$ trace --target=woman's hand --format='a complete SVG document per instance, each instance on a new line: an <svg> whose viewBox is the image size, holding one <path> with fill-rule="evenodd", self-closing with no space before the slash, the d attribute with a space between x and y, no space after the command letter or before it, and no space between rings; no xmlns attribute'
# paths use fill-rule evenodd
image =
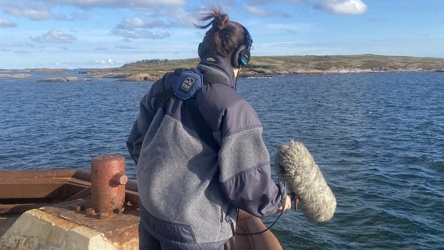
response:
<svg viewBox="0 0 444 250"><path fill-rule="evenodd" d="M284 205L283 205L280 207L278 209L276 213L280 213L285 211L291 208L291 200L289 196L286 196L286 199Z"/></svg>

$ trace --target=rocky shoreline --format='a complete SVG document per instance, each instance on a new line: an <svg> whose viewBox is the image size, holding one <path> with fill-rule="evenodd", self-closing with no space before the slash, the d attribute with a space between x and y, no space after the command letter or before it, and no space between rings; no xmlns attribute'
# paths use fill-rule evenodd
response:
<svg viewBox="0 0 444 250"><path fill-rule="evenodd" d="M239 77L266 77L283 75L320 74L355 73L396 72L444 72L444 58L409 57L401 56L386 56L366 54L367 55L333 56L263 56L253 57L250 63L241 70ZM172 60L144 60L124 65L118 68L90 70L85 71L93 77L128 79L131 81L154 81L161 78L165 73L173 71L176 68L188 68L195 67L199 61L196 57L192 59Z"/></svg>
<svg viewBox="0 0 444 250"><path fill-rule="evenodd" d="M444 72L444 69L431 70L417 69L383 69L385 70L377 69L339 69L333 68L328 70L306 69L270 70L268 69L260 71L242 70L239 76L241 78L258 78L289 75L339 74L358 73L379 73L383 72L387 73L392 72ZM169 71L161 71L151 75L147 73L117 72L109 72L102 70L95 71L91 70L90 77L80 78L75 76L57 77L50 77L37 80L37 82L70 82L89 81L95 78L113 78L119 81L128 82L156 81L162 77L162 75ZM24 79L33 77L29 74L18 73L20 74L0 74L0 78Z"/></svg>
<svg viewBox="0 0 444 250"><path fill-rule="evenodd" d="M327 70L305 69L272 70L264 70L259 72L255 71L245 70L243 69L239 75L240 78L257 78L279 76L289 75L332 74L362 73L378 73L385 72L383 73L407 72L444 72L444 70L435 70L413 69L339 69L334 68ZM141 73L133 74L129 72L128 73L120 72L119 73L113 72L91 72L92 78L115 78L121 81L155 81L161 78L163 74L169 71L163 71L152 75L145 73Z"/></svg>
<svg viewBox="0 0 444 250"><path fill-rule="evenodd" d="M240 71L239 78L266 77L290 75L327 74L360 73L399 72L444 72L444 58L389 56L366 54L364 55L336 56L264 56L252 57L252 61ZM68 70L58 69L36 69L14 70L0 70L0 78L28 78L32 76L26 73L36 72L40 74L50 74L85 75L86 78L79 79L75 76L45 78L38 81L45 82L62 82L85 81L94 78L113 78L120 81L154 81L160 79L165 73L170 72L177 68L191 68L196 66L199 61L198 57L193 59L167 60L160 60L156 59L139 61L134 63L129 63L117 68Z"/></svg>
<svg viewBox="0 0 444 250"><path fill-rule="evenodd" d="M381 73L383 72L388 73L393 72L391 73L400 72L444 72L444 70L425 70L420 68L410 69L401 68L397 69L370 69L346 68L348 69L341 68L337 69L336 67L331 69L324 70L310 69L304 69L282 70L273 71L271 70L264 70L261 75L271 75L269 76L278 75L296 75L319 74L330 74L353 73ZM246 72L245 75L256 75L258 74Z"/></svg>

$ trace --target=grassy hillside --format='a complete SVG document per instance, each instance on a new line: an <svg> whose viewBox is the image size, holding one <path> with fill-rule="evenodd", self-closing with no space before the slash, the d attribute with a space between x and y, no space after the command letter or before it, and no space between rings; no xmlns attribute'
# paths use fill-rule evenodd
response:
<svg viewBox="0 0 444 250"><path fill-rule="evenodd" d="M362 72L381 72L416 71L444 71L444 58L431 58L417 57L395 56L384 56L367 54L369 55L335 56L263 56L253 57L250 63L241 72L241 77L274 75L297 74L320 74L333 73ZM109 77L124 78L136 75L143 75L145 80L155 80L161 77L165 73L180 67L187 68L194 67L198 62L198 58L193 59L171 60L144 60L128 64L118 68L89 70L87 71L97 77Z"/></svg>

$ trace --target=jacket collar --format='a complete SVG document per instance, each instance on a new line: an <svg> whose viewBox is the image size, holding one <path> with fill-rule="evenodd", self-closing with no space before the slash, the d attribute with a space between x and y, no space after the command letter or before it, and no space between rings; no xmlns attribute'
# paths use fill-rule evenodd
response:
<svg viewBox="0 0 444 250"><path fill-rule="evenodd" d="M236 88L236 78L235 78L232 66L228 63L227 63L225 59L219 56L205 56L200 62L197 66L197 68L204 76L204 82L209 83L220 83L225 84L234 89Z"/></svg>

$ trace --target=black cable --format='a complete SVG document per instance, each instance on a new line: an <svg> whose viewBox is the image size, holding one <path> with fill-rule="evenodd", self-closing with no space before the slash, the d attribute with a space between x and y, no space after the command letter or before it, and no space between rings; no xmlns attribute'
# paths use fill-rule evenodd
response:
<svg viewBox="0 0 444 250"><path fill-rule="evenodd" d="M244 235L242 236L251 235L256 235L261 234L271 229L274 225L279 219L282 216L283 212L282 210L279 215L273 223L265 229L259 232L249 233L241 233L235 232L235 235Z"/></svg>
<svg viewBox="0 0 444 250"><path fill-rule="evenodd" d="M242 233L234 232L235 235L244 235L242 236L251 235L256 235L261 234L271 229L280 218L282 215L284 211L284 208L283 208L280 213L279 215L273 223L265 229L259 232L251 233ZM284 199L286 199L286 196L282 195L281 202L282 206L285 207ZM237 220L239 217L239 209L237 209ZM284 188L286 191L286 184L284 181ZM236 219L236 224L238 223ZM279 184L279 181L278 182Z"/></svg>

